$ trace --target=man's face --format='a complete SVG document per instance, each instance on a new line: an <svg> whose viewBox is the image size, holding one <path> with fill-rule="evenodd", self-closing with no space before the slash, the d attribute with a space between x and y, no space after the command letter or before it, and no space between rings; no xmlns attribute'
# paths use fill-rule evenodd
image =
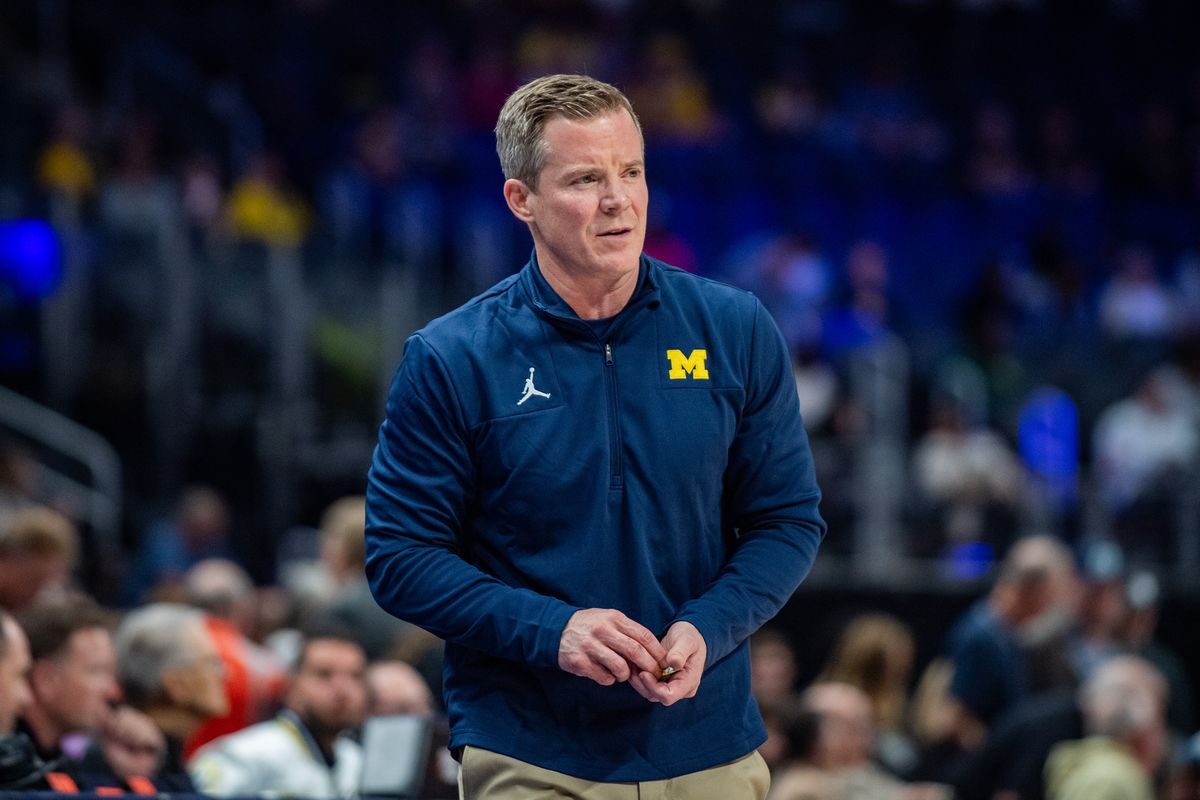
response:
<svg viewBox="0 0 1200 800"><path fill-rule="evenodd" d="M94 730L108 717L111 705L121 697L117 679L117 663L110 634L103 627L80 629L71 635L62 654L39 662L35 669L35 693L38 702L49 711L64 731Z"/></svg>
<svg viewBox="0 0 1200 800"><path fill-rule="evenodd" d="M7 645L4 654L0 658L0 736L12 733L17 719L31 700L31 692L28 680L31 661L28 641L22 629L10 617L2 620Z"/></svg>
<svg viewBox="0 0 1200 800"><path fill-rule="evenodd" d="M205 624L197 623L184 632L181 641L182 652L177 662L166 668L163 674L163 685L173 705L188 710L201 719L224 716L229 710L229 703L224 681L225 667L215 644Z"/></svg>
<svg viewBox="0 0 1200 800"><path fill-rule="evenodd" d="M645 238L648 197L642 142L636 126L628 112L623 109L583 121L555 115L546 123L542 136L549 152L535 191L528 192L525 208L543 270L553 270L572 279L616 278L636 270Z"/></svg>
<svg viewBox="0 0 1200 800"><path fill-rule="evenodd" d="M294 677L288 693L285 705L297 714L315 734L333 734L356 726L362 722L365 708L365 657L360 647L353 643L334 639L317 639L307 644L303 663Z"/></svg>

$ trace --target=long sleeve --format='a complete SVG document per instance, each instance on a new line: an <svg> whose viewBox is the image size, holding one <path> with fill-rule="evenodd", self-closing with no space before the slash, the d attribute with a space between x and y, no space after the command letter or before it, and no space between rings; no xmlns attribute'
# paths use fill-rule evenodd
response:
<svg viewBox="0 0 1200 800"><path fill-rule="evenodd" d="M807 437L802 424L798 398L786 348L780 332L761 304L756 304L745 409L730 451L724 489L727 514L738 534L731 555L718 576L701 596L687 603L679 611L675 619L693 623L706 641L708 666L725 657L781 609L810 570L826 528L818 510L820 496Z"/></svg>
<svg viewBox="0 0 1200 800"><path fill-rule="evenodd" d="M533 666L556 666L560 634L576 608L530 590L508 586L468 562L461 547L474 476L468 427L453 380L440 356L418 335L410 339L390 393L385 417L369 474L367 490L366 571L374 596L382 608L449 641Z"/></svg>

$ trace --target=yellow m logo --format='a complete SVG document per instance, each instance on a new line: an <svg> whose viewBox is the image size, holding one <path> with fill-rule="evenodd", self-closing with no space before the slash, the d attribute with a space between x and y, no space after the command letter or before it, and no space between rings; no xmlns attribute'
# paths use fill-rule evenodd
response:
<svg viewBox="0 0 1200 800"><path fill-rule="evenodd" d="M709 376L706 366L707 351L702 349L692 350L690 355L685 357L682 351L677 349L667 350L666 356L670 363L670 369L667 377L672 380L681 380L686 379L689 373L696 380L707 380Z"/></svg>

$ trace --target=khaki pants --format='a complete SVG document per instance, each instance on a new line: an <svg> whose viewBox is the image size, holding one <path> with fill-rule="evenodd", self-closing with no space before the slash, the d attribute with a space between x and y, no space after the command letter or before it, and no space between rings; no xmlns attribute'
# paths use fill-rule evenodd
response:
<svg viewBox="0 0 1200 800"><path fill-rule="evenodd" d="M764 800L770 783L769 769L757 751L727 764L666 780L622 783L605 783L584 780L535 766L519 760L475 747L466 747L463 752L459 783L461 800L592 800Z"/></svg>

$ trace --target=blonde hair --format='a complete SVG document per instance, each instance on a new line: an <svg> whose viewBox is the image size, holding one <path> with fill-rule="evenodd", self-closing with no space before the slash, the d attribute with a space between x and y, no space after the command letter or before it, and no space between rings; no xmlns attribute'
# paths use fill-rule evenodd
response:
<svg viewBox="0 0 1200 800"><path fill-rule="evenodd" d="M74 566L79 550L78 533L70 520L58 512L43 506L32 506L13 512L0 532L0 557L14 557L27 556L60 558L70 566Z"/></svg>
<svg viewBox="0 0 1200 800"><path fill-rule="evenodd" d="M320 526L323 548L328 548L327 552L335 553L342 561L342 566L361 570L361 566L365 560L365 498L359 495L343 497L330 505L322 515Z"/></svg>
<svg viewBox="0 0 1200 800"><path fill-rule="evenodd" d="M847 626L839 638L832 655L821 676L821 680L846 683L861 689L870 698L876 724L885 729L895 729L902 724L906 707L907 675L896 675L891 660L895 657L898 647L906 649L910 670L914 645L912 633L903 622L887 614L866 614L854 618Z"/></svg>
<svg viewBox="0 0 1200 800"><path fill-rule="evenodd" d="M641 126L628 98L614 86L584 75L556 74L535 79L516 90L506 101L500 113L495 130L497 151L505 177L519 180L532 190L536 190L539 175L544 166L548 150L543 135L546 123L556 115L576 120L590 119L623 109L629 113L643 141Z"/></svg>

